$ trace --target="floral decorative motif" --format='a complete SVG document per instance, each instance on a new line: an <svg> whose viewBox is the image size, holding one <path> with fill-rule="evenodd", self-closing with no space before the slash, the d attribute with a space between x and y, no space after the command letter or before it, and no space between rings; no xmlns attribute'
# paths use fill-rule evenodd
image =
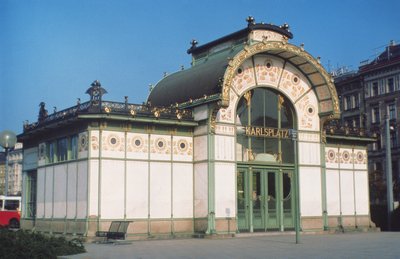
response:
<svg viewBox="0 0 400 259"><path fill-rule="evenodd" d="M341 156L344 162L349 162L351 157L349 152L347 151L343 151L342 156Z"/></svg>
<svg viewBox="0 0 400 259"><path fill-rule="evenodd" d="M92 149L94 150L98 150L99 148L99 143L98 138L97 136L93 136L91 137L91 141Z"/></svg>
<svg viewBox="0 0 400 259"><path fill-rule="evenodd" d="M86 151L88 150L88 143L87 134L85 133L79 135L79 152Z"/></svg>

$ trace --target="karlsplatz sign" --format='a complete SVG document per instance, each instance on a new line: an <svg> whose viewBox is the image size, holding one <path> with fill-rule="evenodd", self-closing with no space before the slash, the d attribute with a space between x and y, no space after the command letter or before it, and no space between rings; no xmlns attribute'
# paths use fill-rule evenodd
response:
<svg viewBox="0 0 400 259"><path fill-rule="evenodd" d="M279 128L281 129L275 128L266 127L246 126L245 129L245 135L255 137L268 137L272 138L289 139L291 138L291 130L289 129L285 129Z"/></svg>

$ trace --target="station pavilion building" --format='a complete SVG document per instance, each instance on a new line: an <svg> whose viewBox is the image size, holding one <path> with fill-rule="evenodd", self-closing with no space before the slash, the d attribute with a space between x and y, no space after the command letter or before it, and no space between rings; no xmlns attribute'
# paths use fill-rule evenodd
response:
<svg viewBox="0 0 400 259"><path fill-rule="evenodd" d="M298 226L301 231L318 231L339 229L370 228L373 224L370 219L366 145L371 138L336 134L333 129L325 133L324 126L327 122L340 116L339 103L333 80L318 61L302 48L287 42L293 37L287 25L279 26L257 23L249 16L246 28L201 46L194 41L188 53L192 55L192 67L164 77L153 89L144 105L129 104L127 96L124 102L113 102L102 100L106 90L96 80L87 91L91 100L49 115L42 104L38 122L24 125L24 132L17 138L24 144L22 228L46 232L82 235L91 238L99 230L106 230L113 220L132 221L128 230L128 237L135 238L166 235L221 234L264 231L289 231Z"/></svg>

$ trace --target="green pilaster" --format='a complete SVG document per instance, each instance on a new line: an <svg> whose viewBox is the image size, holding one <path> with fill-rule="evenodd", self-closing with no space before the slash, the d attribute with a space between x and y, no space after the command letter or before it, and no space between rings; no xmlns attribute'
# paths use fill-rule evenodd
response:
<svg viewBox="0 0 400 259"><path fill-rule="evenodd" d="M207 145L208 153L207 151L208 156L207 158L208 164L207 169L208 167L208 217L207 215L208 223L208 227L205 234L216 234L215 225L215 174L214 151L214 135L212 132L211 128L212 112L210 111L208 126Z"/></svg>
<svg viewBox="0 0 400 259"><path fill-rule="evenodd" d="M326 144L322 141L321 142L320 147L321 167L321 180L322 208L323 220L323 224L324 230L328 230L328 224L327 207L326 178L326 165L325 152L325 148ZM321 134L321 138L322 140L322 135Z"/></svg>

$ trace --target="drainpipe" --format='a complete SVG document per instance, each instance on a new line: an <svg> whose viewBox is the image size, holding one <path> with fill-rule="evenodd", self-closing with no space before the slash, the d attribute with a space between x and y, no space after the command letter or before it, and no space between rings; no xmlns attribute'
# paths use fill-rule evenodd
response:
<svg viewBox="0 0 400 259"><path fill-rule="evenodd" d="M386 145L386 176L387 198L387 209L388 217L387 215L388 225L388 229L390 232L391 228L391 217L393 210L393 195L392 174L392 165L391 152L390 131L390 121L389 116L386 115L386 120L385 118L386 125L385 129Z"/></svg>

